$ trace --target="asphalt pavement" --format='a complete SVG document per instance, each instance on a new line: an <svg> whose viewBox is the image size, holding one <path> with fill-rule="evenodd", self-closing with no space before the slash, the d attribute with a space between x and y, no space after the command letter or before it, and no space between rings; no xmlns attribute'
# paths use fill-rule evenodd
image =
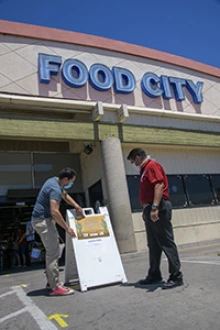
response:
<svg viewBox="0 0 220 330"><path fill-rule="evenodd" d="M220 257L218 253L220 249L220 241L219 244L211 244L194 248L179 249L184 277L184 285L170 290L162 290L160 285L140 286L138 280L145 277L148 266L148 257L146 252L123 255L122 259L125 271L128 278L128 283L108 286L91 289L86 292L81 293L77 284L75 288L75 295L63 297L50 297L45 288L45 279L43 269L22 269L16 272L3 273L0 277L0 329L9 330L54 330L63 328L77 330L160 330L198 330L216 330L220 329L219 285L220 281ZM167 259L163 256L161 266L164 279L168 279ZM64 279L64 266L60 268L61 280Z"/></svg>

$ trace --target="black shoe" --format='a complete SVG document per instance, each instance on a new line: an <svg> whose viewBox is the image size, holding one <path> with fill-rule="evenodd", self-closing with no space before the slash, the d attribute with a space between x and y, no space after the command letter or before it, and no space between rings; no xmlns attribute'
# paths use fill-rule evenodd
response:
<svg viewBox="0 0 220 330"><path fill-rule="evenodd" d="M180 275L176 276L176 277L171 275L168 280L163 286L162 289L170 289L175 287L180 286L184 284L183 279L183 277L181 273Z"/></svg>
<svg viewBox="0 0 220 330"><path fill-rule="evenodd" d="M152 278L154 277L147 276L145 279L141 279L139 282L140 285L147 285L159 283L162 281L162 277L156 278Z"/></svg>

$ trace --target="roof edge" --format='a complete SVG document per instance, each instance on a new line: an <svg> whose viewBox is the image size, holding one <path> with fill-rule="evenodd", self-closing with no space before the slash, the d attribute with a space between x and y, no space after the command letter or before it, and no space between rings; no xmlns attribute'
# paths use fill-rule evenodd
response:
<svg viewBox="0 0 220 330"><path fill-rule="evenodd" d="M0 34L19 36L22 37L38 39L85 46L117 52L149 59L152 60L159 61L173 65L186 68L198 72L220 78L220 68L215 67L192 60L182 57L137 45L101 37L75 32L46 27L38 26L34 25L8 21L4 20L0 20Z"/></svg>

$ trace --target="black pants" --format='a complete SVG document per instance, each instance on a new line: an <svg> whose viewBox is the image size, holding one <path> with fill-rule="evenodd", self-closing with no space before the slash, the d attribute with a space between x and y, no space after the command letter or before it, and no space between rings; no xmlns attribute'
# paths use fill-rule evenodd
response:
<svg viewBox="0 0 220 330"><path fill-rule="evenodd" d="M149 251L150 267L148 272L148 276L155 278L159 278L163 276L161 276L160 266L162 251L164 252L168 260L169 267L169 271L170 275L175 277L180 274L180 262L176 245L174 241L173 227L171 222L172 214L172 205L170 201L163 199L160 204L159 211L159 221L153 222L150 218L151 206L145 207L144 212L145 224L146 228Z"/></svg>

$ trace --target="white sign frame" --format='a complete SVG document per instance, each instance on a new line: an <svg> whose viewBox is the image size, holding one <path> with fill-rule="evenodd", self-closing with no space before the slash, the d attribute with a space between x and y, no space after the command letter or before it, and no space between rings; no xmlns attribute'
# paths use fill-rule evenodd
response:
<svg viewBox="0 0 220 330"><path fill-rule="evenodd" d="M90 214L86 216L86 219L93 218L97 216L103 215L108 228L109 236L105 237L92 237L80 239L76 238L72 238L66 233L66 250L65 283L70 283L78 278L79 280L81 292L87 291L88 288L96 287L116 283L127 283L127 278L122 263L112 227L108 211L106 207L99 207L100 214L95 214L93 209L84 209L84 213L89 210ZM69 226L76 232L77 232L75 221L75 209L67 210L66 220Z"/></svg>

